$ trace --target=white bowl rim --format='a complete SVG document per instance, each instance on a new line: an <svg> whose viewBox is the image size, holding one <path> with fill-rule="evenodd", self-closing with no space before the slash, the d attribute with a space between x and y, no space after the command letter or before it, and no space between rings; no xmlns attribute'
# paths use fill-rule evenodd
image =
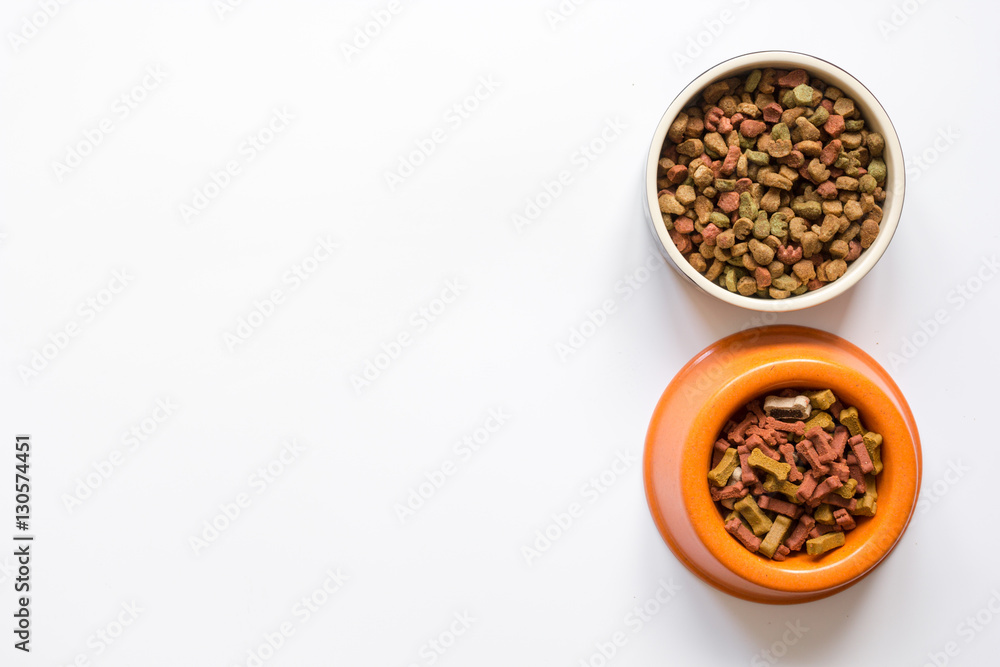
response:
<svg viewBox="0 0 1000 667"><path fill-rule="evenodd" d="M708 69L688 84L674 99L664 112L653 136L647 159L645 181L649 222L663 252L680 272L708 294L730 304L749 309L768 312L788 312L803 309L824 303L847 291L874 267L885 251L895 232L901 215L905 190L905 172L902 150L897 133L885 109L863 83L841 68L821 58L794 51L772 50L746 53L726 60ZM764 67L807 69L811 75L839 88L857 102L864 113L866 124L885 136L885 148L883 154L889 176L885 185L887 196L883 205L883 216L875 242L849 265L844 275L820 289L784 299L765 299L745 296L731 292L710 281L695 270L677 249L663 223L658 203L656 180L659 157L669 126L680 111L711 82L746 70Z"/></svg>

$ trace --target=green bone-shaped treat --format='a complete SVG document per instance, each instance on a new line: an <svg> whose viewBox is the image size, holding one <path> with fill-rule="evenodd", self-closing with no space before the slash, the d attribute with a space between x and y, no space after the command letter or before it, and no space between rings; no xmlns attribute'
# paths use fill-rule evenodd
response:
<svg viewBox="0 0 1000 667"><path fill-rule="evenodd" d="M806 550L809 555L818 555L839 547L845 543L845 536L844 532L834 531L806 541Z"/></svg>
<svg viewBox="0 0 1000 667"><path fill-rule="evenodd" d="M769 493L780 493L786 496L787 500L796 504L800 504L803 502L796 495L800 486L787 481L781 481L772 475L767 475L763 485L765 491Z"/></svg>
<svg viewBox="0 0 1000 667"><path fill-rule="evenodd" d="M717 466L708 473L709 480L717 487L724 487L730 478L734 470L739 464L738 453L735 448L728 448Z"/></svg>
<svg viewBox="0 0 1000 667"><path fill-rule="evenodd" d="M772 526L766 536L761 542L758 551L771 559L775 552L785 539L790 531L792 520L791 518L783 515L778 515L773 522Z"/></svg>
<svg viewBox="0 0 1000 667"><path fill-rule="evenodd" d="M760 448L754 448L747 459L749 465L755 468L761 469L768 473L772 474L777 480L782 481L787 480L791 468L790 464L777 461L765 455Z"/></svg>
<svg viewBox="0 0 1000 667"><path fill-rule="evenodd" d="M881 458L880 450L883 439L881 435L870 431L863 434L863 441L874 466L874 474L880 474L883 469L883 465Z"/></svg>
<svg viewBox="0 0 1000 667"><path fill-rule="evenodd" d="M752 496L748 494L733 506L744 517L756 536L760 536L766 534L772 526L772 522L756 503Z"/></svg>

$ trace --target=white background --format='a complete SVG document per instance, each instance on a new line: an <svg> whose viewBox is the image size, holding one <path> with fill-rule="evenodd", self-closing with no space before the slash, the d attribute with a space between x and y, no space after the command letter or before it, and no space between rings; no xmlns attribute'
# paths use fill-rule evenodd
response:
<svg viewBox="0 0 1000 667"><path fill-rule="evenodd" d="M996 511L997 281L991 281L997 240L995 133L998 9L990 2L790 2L586 3L551 26L556 3L403 2L386 27L348 59L343 49L387 2L246 2L222 14L211 1L69 2L46 21L38 2L8 0L0 12L0 212L0 418L3 544L13 544L13 435L33 435L33 652L13 651L11 549L0 550L2 665L253 665L249 655L286 622L294 629L266 665L602 665L598 647L619 631L627 639L607 665L770 665L762 652L775 645L785 665L921 665L954 641L948 664L992 665L1000 646L1000 619L974 630L966 624L998 592ZM898 549L870 578L831 599L787 608L731 599L694 578L669 552L648 517L638 463L651 410L672 376L697 350L760 319L699 293L663 265L635 292L623 287L655 251L641 208L641 173L649 140L665 106L698 73L727 57L759 49L798 49L835 62L867 84L894 119L908 161L906 202L899 228L885 256L860 286L830 304L775 319L830 330L857 344L890 369L913 407L924 443L923 501ZM231 350L224 337L276 288L285 298L249 339ZM180 210L232 159L241 171L203 210L186 221ZM529 563L522 549L574 502L582 508L571 527ZM512 219L564 169L572 181L529 225L519 230ZM440 126L445 140L394 190L384 178ZM339 246L298 289L282 277L312 253L320 236ZM402 333L410 343L359 393L350 380ZM244 492L251 503L196 554L191 539ZM413 490L448 464L453 474L404 522L397 513ZM574 355L556 351L608 299L615 310ZM240 146L269 123L275 108L295 116L251 161ZM498 408L510 417L471 457L454 449ZM292 439L303 449L262 492L252 477ZM349 579L306 619L294 607L338 569ZM180 406L132 450L122 435L145 424L160 398ZM107 118L113 129L67 174L56 166ZM461 123L447 122L449 108L475 94L482 76L498 84ZM72 323L77 333L32 376L18 371ZM641 624L628 614L655 594L662 580L680 591ZM475 621L442 655L430 646L464 612ZM578 153L610 122L624 126L592 161ZM110 645L98 638L132 602L142 611ZM632 462L602 494L587 484L621 456ZM449 281L461 292L430 325L418 324ZM780 645L788 622L808 629L793 646ZM132 277L118 294L101 292L121 269ZM163 69L165 79L141 89L147 67ZM143 97L124 118L121 95ZM86 299L109 299L101 313L91 314ZM944 324L921 329L938 312ZM15 47L9 34L32 34Z"/></svg>

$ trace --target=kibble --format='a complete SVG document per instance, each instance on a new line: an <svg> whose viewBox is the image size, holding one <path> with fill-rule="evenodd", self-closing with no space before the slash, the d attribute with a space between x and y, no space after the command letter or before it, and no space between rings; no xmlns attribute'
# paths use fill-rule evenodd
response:
<svg viewBox="0 0 1000 667"><path fill-rule="evenodd" d="M874 516L877 510L877 476L884 467L881 454L883 436L865 428L857 408L841 403L831 389L807 390L788 389L752 401L725 425L713 448L712 467L708 474L710 495L720 508L726 531L752 552L773 560L784 560L796 552L818 557L845 544L848 534L865 517ZM744 274L734 280L758 284L757 272L767 270L759 266L753 278ZM783 286L790 276L782 274L774 278ZM725 270L736 277L736 266Z"/></svg>
<svg viewBox="0 0 1000 667"><path fill-rule="evenodd" d="M786 298L820 288L840 278L878 236L886 193L885 137L867 127L862 112L846 93L811 76L807 71L766 68L712 83L671 122L662 150L657 181L659 204L665 225L675 245L694 269L725 289L752 298ZM724 233L705 234L710 224Z"/></svg>

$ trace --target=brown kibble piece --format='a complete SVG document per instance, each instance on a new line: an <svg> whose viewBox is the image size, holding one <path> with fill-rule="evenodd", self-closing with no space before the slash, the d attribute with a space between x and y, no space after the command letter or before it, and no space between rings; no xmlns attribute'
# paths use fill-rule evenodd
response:
<svg viewBox="0 0 1000 667"><path fill-rule="evenodd" d="M678 145L677 150L678 153L692 157L696 157L700 155L704 152L704 144L700 139L691 138Z"/></svg>
<svg viewBox="0 0 1000 667"><path fill-rule="evenodd" d="M756 553L762 541L741 522L739 518L731 518L725 525L726 530L735 537L752 553Z"/></svg>
<svg viewBox="0 0 1000 667"><path fill-rule="evenodd" d="M800 260L792 266L793 271L798 279L802 282L805 283L816 277L815 266L810 260Z"/></svg>
<svg viewBox="0 0 1000 667"><path fill-rule="evenodd" d="M877 236L879 231L879 224L869 218L862 223L860 237L860 244L862 248L867 248L871 246Z"/></svg>
<svg viewBox="0 0 1000 667"><path fill-rule="evenodd" d="M801 242L803 257L808 259L822 250L822 242L817 234L811 230L802 235L802 242Z"/></svg>
<svg viewBox="0 0 1000 667"><path fill-rule="evenodd" d="M826 275L829 281L833 281L843 276L846 271L847 267L845 260L841 259L833 259L826 266Z"/></svg>
<svg viewBox="0 0 1000 667"><path fill-rule="evenodd" d="M855 106L852 99L844 97L841 97L834 101L833 108L834 113L846 117L851 117L855 110Z"/></svg>

